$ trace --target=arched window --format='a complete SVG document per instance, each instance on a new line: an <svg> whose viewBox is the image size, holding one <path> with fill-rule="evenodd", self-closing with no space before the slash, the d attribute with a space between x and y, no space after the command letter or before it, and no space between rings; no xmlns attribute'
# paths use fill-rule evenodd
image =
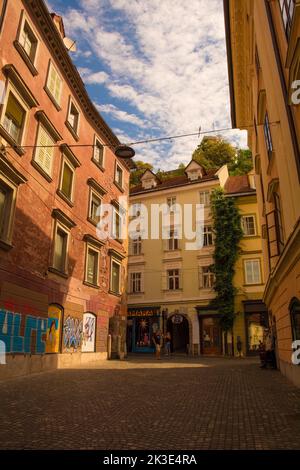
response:
<svg viewBox="0 0 300 470"><path fill-rule="evenodd" d="M293 298L291 302L289 307L291 319L292 333L293 337L293 341L298 340L300 340L300 303L299 299L295 298Z"/></svg>

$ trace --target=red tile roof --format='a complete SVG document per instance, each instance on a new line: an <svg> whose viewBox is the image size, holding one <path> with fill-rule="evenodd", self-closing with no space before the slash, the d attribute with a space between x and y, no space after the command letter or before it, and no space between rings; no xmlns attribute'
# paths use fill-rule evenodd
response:
<svg viewBox="0 0 300 470"><path fill-rule="evenodd" d="M158 186L148 189L142 188L142 184L137 185L130 189L130 196L142 192L148 192L157 191L170 188L171 187L188 185L198 183L212 179L216 179L218 177L215 175L217 170L208 170L202 178L194 181L190 180L187 175L182 175L173 177L161 182L156 185Z"/></svg>
<svg viewBox="0 0 300 470"><path fill-rule="evenodd" d="M243 193L247 192L251 193L255 193L257 191L253 188L251 188L249 181L248 175L242 175L240 176L230 176L227 180L225 186L225 192L229 194Z"/></svg>

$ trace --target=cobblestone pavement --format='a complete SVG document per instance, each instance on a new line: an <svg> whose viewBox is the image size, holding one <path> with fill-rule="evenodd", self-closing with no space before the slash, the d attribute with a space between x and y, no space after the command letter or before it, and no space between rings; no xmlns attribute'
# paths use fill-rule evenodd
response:
<svg viewBox="0 0 300 470"><path fill-rule="evenodd" d="M292 386L278 371L260 370L257 362L252 360L211 358L203 359L190 359L185 357L167 358L159 362L149 357L130 357L126 362L108 361L71 370L62 370L13 380L0 384L0 448L5 449L23 448L28 449L169 449L300 449L300 390Z"/></svg>

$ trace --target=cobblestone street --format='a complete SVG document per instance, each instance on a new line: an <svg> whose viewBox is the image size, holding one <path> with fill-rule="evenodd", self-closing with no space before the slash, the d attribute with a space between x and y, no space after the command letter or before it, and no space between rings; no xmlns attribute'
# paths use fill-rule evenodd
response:
<svg viewBox="0 0 300 470"><path fill-rule="evenodd" d="M152 358L131 357L125 362L109 361L74 370L62 370L9 381L0 385L1 416L0 429L1 449L137 449L300 449L300 389L294 388L278 371L260 370L256 360L210 359L191 359L183 357L167 359L157 362Z"/></svg>

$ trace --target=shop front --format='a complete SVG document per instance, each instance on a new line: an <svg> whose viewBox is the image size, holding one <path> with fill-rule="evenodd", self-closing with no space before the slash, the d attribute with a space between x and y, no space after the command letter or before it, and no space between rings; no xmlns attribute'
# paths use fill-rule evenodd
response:
<svg viewBox="0 0 300 470"><path fill-rule="evenodd" d="M162 329L162 318L160 312L160 307L136 307L134 308L128 308L127 317L127 351L135 353L149 353L154 352L154 344L152 340L153 334L157 331Z"/></svg>
<svg viewBox="0 0 300 470"><path fill-rule="evenodd" d="M222 354L222 332L220 324L220 316L215 310L208 308L204 309L200 308L197 308L199 321L200 333L200 350L202 355L209 355L213 356Z"/></svg>
<svg viewBox="0 0 300 470"><path fill-rule="evenodd" d="M250 301L243 301L244 307L245 321L246 335L247 355L258 355L260 342L263 342L264 334L264 330L269 326L267 309L265 305L262 301L258 300L254 300Z"/></svg>

